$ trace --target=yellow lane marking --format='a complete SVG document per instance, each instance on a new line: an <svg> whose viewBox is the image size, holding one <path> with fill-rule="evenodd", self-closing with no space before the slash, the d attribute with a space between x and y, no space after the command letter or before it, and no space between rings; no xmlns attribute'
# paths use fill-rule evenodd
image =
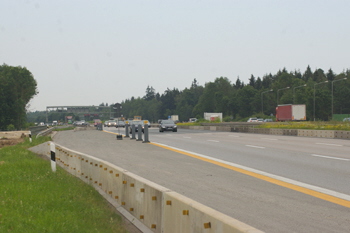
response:
<svg viewBox="0 0 350 233"><path fill-rule="evenodd" d="M263 175L253 172L249 171L220 162L206 158L183 151L172 148L162 145L154 143L151 142L150 144L169 150L182 154L201 160L207 162L232 170L246 175L266 181L277 185L297 191L317 198L337 204L346 207L350 208L350 201L349 201L316 191L306 188L302 187L282 181Z"/></svg>
<svg viewBox="0 0 350 233"><path fill-rule="evenodd" d="M104 132L112 134L119 135L119 133L116 133L108 131L102 130L102 132ZM126 137L124 135L121 136Z"/></svg>

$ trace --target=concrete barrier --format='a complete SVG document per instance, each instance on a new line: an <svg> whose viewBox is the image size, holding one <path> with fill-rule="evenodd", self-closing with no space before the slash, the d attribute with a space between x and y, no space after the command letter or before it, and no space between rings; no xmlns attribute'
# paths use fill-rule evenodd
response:
<svg viewBox="0 0 350 233"><path fill-rule="evenodd" d="M283 129L282 132L283 135L293 136L297 136L298 134L298 133L297 129Z"/></svg>
<svg viewBox="0 0 350 233"><path fill-rule="evenodd" d="M341 139L350 139L350 131L334 131L334 138Z"/></svg>
<svg viewBox="0 0 350 233"><path fill-rule="evenodd" d="M307 137L314 137L314 130L309 130L299 129L298 132L298 136Z"/></svg>
<svg viewBox="0 0 350 233"><path fill-rule="evenodd" d="M213 209L192 200L182 195L175 192L166 192L164 195L164 211L163 232L176 232L187 233L198 232L215 233L228 232L232 233L245 232L262 232L239 221L221 213Z"/></svg>
<svg viewBox="0 0 350 233"><path fill-rule="evenodd" d="M136 225L142 223L146 227L147 231L158 233L165 232L169 233L188 232L206 232L224 233L241 232L260 233L260 231L235 219L210 208L179 194L127 171L115 165L83 153L74 151L56 144L56 159L59 165L68 172L94 187L112 204L122 213L133 216L132 222ZM48 149L43 149L48 157L50 157L50 143L45 143L39 146L45 145Z"/></svg>

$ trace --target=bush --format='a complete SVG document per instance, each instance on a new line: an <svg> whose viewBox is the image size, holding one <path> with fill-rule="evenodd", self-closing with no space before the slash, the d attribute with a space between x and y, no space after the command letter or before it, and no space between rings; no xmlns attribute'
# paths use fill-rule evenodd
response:
<svg viewBox="0 0 350 233"><path fill-rule="evenodd" d="M7 127L7 131L12 131L16 130L14 125L13 124L9 124Z"/></svg>

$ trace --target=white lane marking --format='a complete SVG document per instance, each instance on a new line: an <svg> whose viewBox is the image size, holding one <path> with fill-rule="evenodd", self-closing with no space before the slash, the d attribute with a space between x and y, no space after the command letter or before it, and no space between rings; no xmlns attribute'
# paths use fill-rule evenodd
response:
<svg viewBox="0 0 350 233"><path fill-rule="evenodd" d="M317 143L315 144L322 145L335 146L344 146L339 144L334 144L322 143Z"/></svg>
<svg viewBox="0 0 350 233"><path fill-rule="evenodd" d="M209 142L217 142L218 143L220 141L212 140L206 140Z"/></svg>
<svg viewBox="0 0 350 233"><path fill-rule="evenodd" d="M346 161L350 161L350 159L341 158L328 156L314 154L310 154L313 155L311 156L324 158L333 159Z"/></svg>
<svg viewBox="0 0 350 233"><path fill-rule="evenodd" d="M262 138L260 139L267 140L277 140L279 139L269 138Z"/></svg>
<svg viewBox="0 0 350 233"><path fill-rule="evenodd" d="M182 137L185 138L190 139L192 137L184 136L186 137Z"/></svg>
<svg viewBox="0 0 350 233"><path fill-rule="evenodd" d="M254 148L265 149L265 147L256 146L252 145L245 145L245 146Z"/></svg>
<svg viewBox="0 0 350 233"><path fill-rule="evenodd" d="M233 135L229 135L227 136L234 137L241 137L239 136Z"/></svg>
<svg viewBox="0 0 350 233"><path fill-rule="evenodd" d="M285 182L292 184L309 189L326 194L339 198L349 201L350 201L350 195L338 192L332 190L309 184L294 180L284 177L272 174L259 170L241 165L212 157L193 152L181 149L163 144L155 142L151 142L161 145L177 150L192 154L208 159L222 163L239 168L252 172L266 176Z"/></svg>

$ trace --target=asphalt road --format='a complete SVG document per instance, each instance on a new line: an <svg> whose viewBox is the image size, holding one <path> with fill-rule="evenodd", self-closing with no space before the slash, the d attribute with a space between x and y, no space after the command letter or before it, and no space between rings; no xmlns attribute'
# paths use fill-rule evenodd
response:
<svg viewBox="0 0 350 233"><path fill-rule="evenodd" d="M186 196L266 232L350 232L350 209L348 205L350 200L350 157L349 153L350 141L342 140L265 135L219 132L185 130L179 129L177 133L171 132L159 133L156 128L150 128L150 138L151 144L139 142L129 139L117 140L114 134L94 130L60 132L55 136L54 141L63 146L95 156L108 161L145 178ZM163 144L190 152L194 157L189 156L188 153L179 153L171 149L165 149L154 143ZM123 129L105 128L105 130L123 133ZM271 177L278 182L272 183L261 177ZM345 204L340 201L337 205L332 197L338 200L346 200ZM243 168L246 173L230 167ZM248 171L255 171L257 175L250 175ZM287 180L289 185L283 185ZM296 188L292 185L301 185Z"/></svg>

